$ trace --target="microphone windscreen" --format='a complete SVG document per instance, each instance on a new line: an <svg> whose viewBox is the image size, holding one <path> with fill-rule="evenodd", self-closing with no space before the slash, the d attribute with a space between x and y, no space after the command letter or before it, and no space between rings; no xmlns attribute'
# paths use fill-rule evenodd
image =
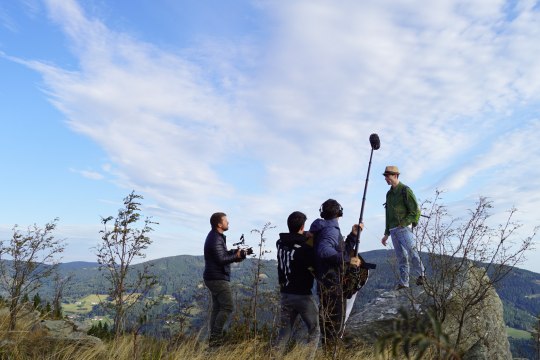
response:
<svg viewBox="0 0 540 360"><path fill-rule="evenodd" d="M369 139L372 149L377 150L380 148L380 140L378 135L374 133L370 135Z"/></svg>

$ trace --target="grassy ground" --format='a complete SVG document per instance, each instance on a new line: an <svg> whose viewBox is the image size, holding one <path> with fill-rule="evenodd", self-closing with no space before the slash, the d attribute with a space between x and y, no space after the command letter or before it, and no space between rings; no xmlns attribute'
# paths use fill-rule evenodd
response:
<svg viewBox="0 0 540 360"><path fill-rule="evenodd" d="M258 359L287 360L306 359L308 350L302 346L294 348L283 356L277 356L266 342L252 340L224 346L218 350L209 350L206 341L196 338L176 342L160 340L139 336L127 335L116 340L90 345L79 342L64 343L52 340L44 330L35 330L34 325L39 319L32 317L19 319L15 331L7 331L9 320L8 312L1 312L0 317L0 359L19 360L106 360L110 359L121 360L173 360L182 359L205 360L249 360ZM335 359L360 360L374 360L373 348L357 348L351 349L343 349L337 353ZM329 359L320 348L316 356L316 360Z"/></svg>
<svg viewBox="0 0 540 360"><path fill-rule="evenodd" d="M225 346L218 350L209 351L205 341L197 338L175 342L129 335L113 341L104 342L98 345L85 345L78 340L77 343L60 343L51 340L46 332L35 329L36 318L21 318L14 332L7 331L7 326L9 319L7 312L2 312L0 316L0 359L23 360L103 360L111 359L120 360L143 360L164 359L223 360L282 359L287 360L304 359L308 356L306 349L302 346L294 348L283 356L279 356L273 352L267 342L251 340ZM392 356L377 357L372 347L357 345L351 348L341 349L335 354L325 354L322 349L317 350L316 360L333 359L361 360L393 359ZM519 339L528 339L532 336L527 332L507 327L508 336ZM433 358L427 354L426 359ZM94 300L90 297L87 301Z"/></svg>
<svg viewBox="0 0 540 360"><path fill-rule="evenodd" d="M91 295L86 296L73 303L66 304L62 304L62 308L65 314L85 314L91 311L93 306L96 304L98 304L106 299L106 295L89 294Z"/></svg>
<svg viewBox="0 0 540 360"><path fill-rule="evenodd" d="M109 359L122 360L156 359L175 360L179 359L204 360L233 360L276 359L291 360L304 359L308 356L306 349L299 347L293 349L282 357L271 352L265 346L252 342L238 344L234 347L225 347L217 351L211 351L207 348L200 347L197 343L186 343L172 349L164 345L156 344L152 345L139 342L135 347L131 338L125 338L107 344L101 347L83 350L74 346L54 349L51 353L41 350L39 354L20 351L10 353L8 358L15 360L101 360ZM376 360L369 350L365 351L353 351L341 352L336 355L335 359L359 360ZM332 359L331 355L327 356L320 350L316 356L315 360ZM0 349L0 357L3 355Z"/></svg>
<svg viewBox="0 0 540 360"><path fill-rule="evenodd" d="M509 327L506 328L506 329L508 337L510 337L518 339L523 339L527 340L532 338L532 334L531 333L526 331L513 328Z"/></svg>

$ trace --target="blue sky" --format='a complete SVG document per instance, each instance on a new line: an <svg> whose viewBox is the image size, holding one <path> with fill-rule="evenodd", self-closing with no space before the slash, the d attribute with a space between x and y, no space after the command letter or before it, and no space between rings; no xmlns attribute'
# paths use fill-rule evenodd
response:
<svg viewBox="0 0 540 360"><path fill-rule="evenodd" d="M517 238L530 235L539 222L540 136L540 5L534 1L408 1L397 4L392 1L183 1L21 0L0 3L0 96L2 184L0 188L0 236L8 239L14 223L23 227L60 217L57 235L67 240L64 261L95 261L92 248L99 242L100 216L115 215L123 198L133 189L144 196L144 213L159 222L147 258L201 253L210 214L219 210L229 214L231 243L245 233L248 243L255 246L257 237L249 232L269 221L277 227L267 233L271 249L279 232L286 231L286 216L295 209L307 213L309 222L317 218L319 205L328 198L338 199L346 210L341 222L344 234L358 218L370 152L369 134L379 133L382 148L374 153L364 217L366 228L362 236L362 250L379 249L384 228L383 205L387 185L380 174L387 164L399 165L403 182L412 187L420 200L432 198L436 189L445 190L444 201L459 217L482 195L494 200L493 222L501 221L510 207L517 207L516 219L523 223ZM535 250L521 267L540 272L540 255Z"/></svg>

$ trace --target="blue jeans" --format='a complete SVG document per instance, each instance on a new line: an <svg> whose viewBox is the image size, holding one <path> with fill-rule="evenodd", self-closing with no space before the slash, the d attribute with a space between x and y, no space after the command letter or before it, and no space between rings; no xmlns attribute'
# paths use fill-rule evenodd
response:
<svg viewBox="0 0 540 360"><path fill-rule="evenodd" d="M399 227L390 230L390 234L398 262L400 283L405 286L409 286L409 259L410 257L412 267L411 271L414 277L422 276L424 272L424 268L419 255L415 247L413 231L408 227Z"/></svg>
<svg viewBox="0 0 540 360"><path fill-rule="evenodd" d="M319 319L318 320L319 312L317 304L312 295L304 295L281 293L281 306L280 327L277 342L278 351L282 354L291 337L294 324L299 315L308 329L308 337L307 341L310 349L310 353L308 359L314 359L320 336Z"/></svg>
<svg viewBox="0 0 540 360"><path fill-rule="evenodd" d="M225 280L204 280L205 284L211 292L212 298L212 310L210 320L210 331L209 342L210 346L218 346L222 344L223 340L223 329L225 324L233 310L233 300L229 282Z"/></svg>

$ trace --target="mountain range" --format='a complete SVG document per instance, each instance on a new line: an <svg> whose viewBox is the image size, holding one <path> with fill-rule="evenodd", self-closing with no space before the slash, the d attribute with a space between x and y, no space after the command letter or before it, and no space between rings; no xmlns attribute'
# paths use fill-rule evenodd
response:
<svg viewBox="0 0 540 360"><path fill-rule="evenodd" d="M511 343L518 344L514 346L522 347L521 342L526 341L533 342L532 337L526 335L538 326L538 314L540 314L540 274L518 268L514 268L498 285L496 289L503 303L505 322L508 328ZM179 255L157 259L134 265L133 270L140 270L144 265L149 266L158 283L152 296L161 295L185 303L191 302L204 291L202 276L204 268L204 256ZM72 262L59 264L60 277L70 277L69 283L64 287L63 300L65 304L80 303L81 299L93 294L106 294L109 286L97 264L92 262ZM376 250L362 253L364 260L378 265L376 269L370 271L369 279L358 295L355 304L356 311L382 293L395 287L396 278L394 254L393 250ZM232 276L231 283L239 289L251 288L254 283L254 277L256 273L257 259L248 257L244 262L232 264ZM262 260L259 285L262 291L277 293L277 262L273 260ZM39 291L41 299L51 298L54 290L52 280L47 280ZM79 312L79 316L95 316L98 311Z"/></svg>

